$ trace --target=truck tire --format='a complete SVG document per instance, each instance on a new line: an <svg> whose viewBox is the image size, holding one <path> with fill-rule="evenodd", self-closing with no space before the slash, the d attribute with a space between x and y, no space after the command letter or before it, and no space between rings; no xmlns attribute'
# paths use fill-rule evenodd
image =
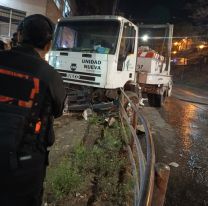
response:
<svg viewBox="0 0 208 206"><path fill-rule="evenodd" d="M165 99L165 95L166 95L164 91L163 95L161 94L151 94L153 93L147 94L149 105L149 106L154 107L162 107L164 104Z"/></svg>
<svg viewBox="0 0 208 206"><path fill-rule="evenodd" d="M155 94L155 107L160 107L164 106L165 101L166 97L166 92L162 93L164 94Z"/></svg>
<svg viewBox="0 0 208 206"><path fill-rule="evenodd" d="M154 107L155 105L155 94L147 94L148 102L150 107Z"/></svg>
<svg viewBox="0 0 208 206"><path fill-rule="evenodd" d="M163 103L163 95L159 94L155 94L155 107L161 107Z"/></svg>

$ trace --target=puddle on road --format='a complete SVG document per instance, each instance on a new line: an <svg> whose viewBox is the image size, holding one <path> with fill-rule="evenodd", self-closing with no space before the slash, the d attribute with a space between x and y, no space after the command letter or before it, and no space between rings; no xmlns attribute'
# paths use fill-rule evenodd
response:
<svg viewBox="0 0 208 206"><path fill-rule="evenodd" d="M176 169L172 169L169 187L167 194L167 202L166 206L180 205L186 206L193 205L208 206L208 154L208 112L206 111L208 108L204 106L201 109L201 105L196 105L196 106L192 103L181 101L170 97L166 103L164 108L158 109L162 117L175 131L176 145L175 156L173 156L174 160L179 163L180 167Z"/></svg>
<svg viewBox="0 0 208 206"><path fill-rule="evenodd" d="M208 130L207 126L208 122L208 113L191 103L184 102L174 99L170 99L167 103L163 109L161 109L161 113L165 118L168 123L175 128L178 138L180 147L179 150L182 151L185 156L187 156L187 164L190 170L195 169L200 170L202 165L208 166L208 162L206 157L208 148L208 136L207 138Z"/></svg>
<svg viewBox="0 0 208 206"><path fill-rule="evenodd" d="M194 105L190 104L186 104L186 106L180 105L181 104L178 105L168 101L164 109L165 111L165 115L167 118L168 123L172 125L173 127L177 129L178 137L179 137L182 144L183 150L183 151L188 152L192 146L193 143L191 138L190 137L193 131L193 129L197 127L197 126L194 122L194 118L196 117L197 113L197 109Z"/></svg>

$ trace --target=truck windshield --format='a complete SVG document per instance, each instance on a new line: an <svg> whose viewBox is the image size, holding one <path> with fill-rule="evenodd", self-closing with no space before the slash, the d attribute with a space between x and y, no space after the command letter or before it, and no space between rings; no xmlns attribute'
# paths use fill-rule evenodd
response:
<svg viewBox="0 0 208 206"><path fill-rule="evenodd" d="M119 21L113 20L97 20L87 21L81 20L83 21L68 21L60 22L58 25L53 45L53 50L59 51L63 51L63 50L67 51L82 52L103 53L108 54L114 54L116 50L117 43L119 32L120 25Z"/></svg>

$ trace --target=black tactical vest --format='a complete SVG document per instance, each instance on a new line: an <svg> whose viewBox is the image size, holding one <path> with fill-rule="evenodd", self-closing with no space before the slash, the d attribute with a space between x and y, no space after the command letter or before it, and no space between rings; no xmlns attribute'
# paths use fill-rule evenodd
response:
<svg viewBox="0 0 208 206"><path fill-rule="evenodd" d="M18 164L18 153L25 142L28 142L27 138L31 137L29 141L36 141L35 138L38 138L40 131L41 133L42 126L41 120L39 119L41 107L44 95L46 90L41 82L37 77L33 77L27 74L25 74L1 67L0 70L0 154L1 168L6 171L12 170L16 168Z"/></svg>

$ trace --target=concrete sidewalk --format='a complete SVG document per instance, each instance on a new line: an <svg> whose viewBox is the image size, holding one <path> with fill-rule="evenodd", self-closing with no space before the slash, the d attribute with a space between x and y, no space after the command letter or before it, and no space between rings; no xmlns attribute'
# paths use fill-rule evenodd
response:
<svg viewBox="0 0 208 206"><path fill-rule="evenodd" d="M88 122L83 119L82 117L78 117L78 115L74 115L68 114L70 115L65 115L59 118L54 122L55 138L55 142L51 149L49 156L50 165L56 165L63 157L64 156L69 154L75 146L79 145L83 139L85 135L88 123Z"/></svg>

